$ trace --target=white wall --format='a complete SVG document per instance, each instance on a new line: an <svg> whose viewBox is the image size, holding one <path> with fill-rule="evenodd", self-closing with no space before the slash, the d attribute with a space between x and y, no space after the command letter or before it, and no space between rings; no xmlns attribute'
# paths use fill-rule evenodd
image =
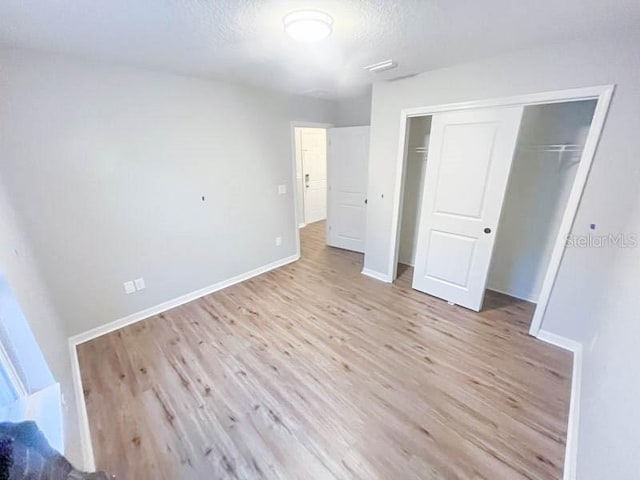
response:
<svg viewBox="0 0 640 480"><path fill-rule="evenodd" d="M0 53L0 80L2 95L0 143L3 153L0 171L30 241L55 304L72 335L295 254L294 188L290 121L333 122L336 106L334 102L283 95L254 88L148 71L80 62L57 56L2 49ZM122 282L144 276L147 289L128 296L123 292ZM287 184L289 194L278 195L277 184ZM283 246L275 247L275 236L282 236Z"/></svg>
<svg viewBox="0 0 640 480"><path fill-rule="evenodd" d="M335 124L336 127L351 126L361 126L370 125L371 119L371 92L367 93L367 94L349 98L342 99L337 102L337 114Z"/></svg>
<svg viewBox="0 0 640 480"><path fill-rule="evenodd" d="M36 340L31 328L11 287L4 275L0 270L0 341L15 367L18 374L24 385L26 392L30 394L35 393L55 383L52 373Z"/></svg>
<svg viewBox="0 0 640 480"><path fill-rule="evenodd" d="M374 85L373 91L365 268L386 274L389 261L391 210L398 143L400 110L406 107L432 105L553 90L615 83L617 87L595 159L573 228L573 234L587 235L591 223L597 224L596 234L618 233L627 230L640 231L640 222L626 223L636 201L640 175L640 134L640 57L638 53L638 34L620 32L616 38L596 38L520 52L430 72L405 80ZM640 404L640 382L629 382L636 374L628 369L639 362L637 322L637 250L621 252L625 256L633 256L635 262L620 261L622 276L614 286L625 286L617 289L609 285L608 276L615 258L621 254L618 248L581 249L569 248L564 256L543 325L544 329L588 345L600 334L594 350L585 352L584 380L587 385L581 399L588 405L581 410L578 461L580 480L601 479L600 472L619 472L606 478L636 478L638 458L628 453L640 449L634 421L636 413L629 417L631 406ZM616 426L626 425L614 442ZM613 450L623 442L626 446L619 453Z"/></svg>
<svg viewBox="0 0 640 480"><path fill-rule="evenodd" d="M577 169L580 153L563 153L562 162L559 153L530 150L530 146L567 144L584 145L597 101L588 101L529 106L524 109L517 147L514 157L488 279L488 288L537 303Z"/></svg>
<svg viewBox="0 0 640 480"><path fill-rule="evenodd" d="M401 220L400 226L398 259L399 263L413 266L415 262L420 209L423 193L426 168L426 153L416 152L416 147L428 147L431 124L431 116L413 118L409 119L409 130L408 149L405 164L404 185Z"/></svg>
<svg viewBox="0 0 640 480"><path fill-rule="evenodd" d="M577 480L615 479L620 480L636 480L640 471L640 435L638 428L640 421L640 371L637 367L640 363L639 345L640 341L640 284L638 280L640 271L640 247L616 249L617 258L610 275L603 279L603 302L595 313L596 325L592 340L585 345L580 413ZM640 196L633 213L622 231L635 234L637 239L640 232ZM640 97L631 103L640 113ZM640 117L633 124L640 128Z"/></svg>
<svg viewBox="0 0 640 480"><path fill-rule="evenodd" d="M82 459L79 440L79 434L65 325L53 306L36 265L30 246L24 236L0 178L0 268L18 301L21 309L27 319L32 332L56 380L60 384L66 403L64 407L65 454L74 465L81 465ZM43 384L33 385L39 389Z"/></svg>

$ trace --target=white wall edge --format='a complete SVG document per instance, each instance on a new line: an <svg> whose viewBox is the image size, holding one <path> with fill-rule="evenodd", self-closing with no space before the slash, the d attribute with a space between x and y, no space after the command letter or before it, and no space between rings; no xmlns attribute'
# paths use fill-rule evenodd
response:
<svg viewBox="0 0 640 480"><path fill-rule="evenodd" d="M68 339L69 344L74 391L76 400L83 460L83 468L87 471L95 471L95 461L86 406L78 356L76 347L83 343L129 325L156 315L189 302L283 266L299 260L300 256L295 254L255 269L176 298L87 331L73 336Z"/></svg>
<svg viewBox="0 0 640 480"><path fill-rule="evenodd" d="M392 283L392 281L389 275L378 272L365 268L360 272L364 275L377 280L387 283Z"/></svg>
<svg viewBox="0 0 640 480"><path fill-rule="evenodd" d="M305 223L300 223L299 225L298 223L298 228L300 229L306 227L307 224Z"/></svg>
<svg viewBox="0 0 640 480"><path fill-rule="evenodd" d="M69 342L69 348L71 363L73 386L75 397L79 428L79 437L81 444L82 457L83 463L82 467L85 471L92 472L96 470L95 465L95 461L92 443L86 406L84 399L84 390L80 370L79 361L75 344L70 337Z"/></svg>
<svg viewBox="0 0 640 480"><path fill-rule="evenodd" d="M564 466L563 480L576 480L577 476L577 456L581 390L583 351L582 344L573 340L540 329L537 338L541 340L572 352L573 352L573 361L570 405L567 432Z"/></svg>

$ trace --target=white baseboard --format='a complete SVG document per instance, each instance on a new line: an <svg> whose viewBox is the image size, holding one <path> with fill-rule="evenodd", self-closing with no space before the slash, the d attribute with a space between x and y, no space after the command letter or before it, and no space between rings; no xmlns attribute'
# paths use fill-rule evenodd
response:
<svg viewBox="0 0 640 480"><path fill-rule="evenodd" d="M415 268L415 262L412 260L407 260L399 259L398 262L398 264L400 264L414 268Z"/></svg>
<svg viewBox="0 0 640 480"><path fill-rule="evenodd" d="M366 268L364 268L361 273L367 276L386 283L392 283L391 279L389 275L380 273Z"/></svg>
<svg viewBox="0 0 640 480"><path fill-rule="evenodd" d="M583 348L581 343L543 330L540 330L537 336L538 339L573 352L573 361L570 404L565 455L563 480L576 480L577 453L578 443L580 403L582 372Z"/></svg>
<svg viewBox="0 0 640 480"><path fill-rule="evenodd" d="M304 223L300 223L298 226L299 229L303 228L308 224Z"/></svg>
<svg viewBox="0 0 640 480"><path fill-rule="evenodd" d="M490 290L506 295L522 300L532 303L536 303L538 302L538 298L532 296L526 295L517 294L497 288L491 286L487 286L487 289Z"/></svg>
<svg viewBox="0 0 640 480"><path fill-rule="evenodd" d="M87 471L95 471L95 462L86 407L78 357L76 347L80 344L137 322L159 314L171 309L267 272L299 260L300 256L296 254L222 281L141 311L111 322L101 326L73 336L68 339L70 351L72 374L80 428L80 435L83 458L83 468Z"/></svg>
<svg viewBox="0 0 640 480"><path fill-rule="evenodd" d="M545 342L575 353L577 351L582 349L582 344L576 341L541 329L537 334L536 338Z"/></svg>

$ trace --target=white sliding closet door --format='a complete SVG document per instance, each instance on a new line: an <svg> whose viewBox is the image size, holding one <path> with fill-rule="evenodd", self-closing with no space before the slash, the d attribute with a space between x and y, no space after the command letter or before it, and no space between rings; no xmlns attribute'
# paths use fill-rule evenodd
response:
<svg viewBox="0 0 640 480"><path fill-rule="evenodd" d="M354 127L332 128L328 130L328 173L329 179L327 229L327 243L331 246L364 253L365 239L366 213L366 195L368 180L369 126Z"/></svg>
<svg viewBox="0 0 640 480"><path fill-rule="evenodd" d="M421 210L413 288L477 311L482 307L489 266L521 120L523 108L519 106L447 112L433 116L431 134Z"/></svg>

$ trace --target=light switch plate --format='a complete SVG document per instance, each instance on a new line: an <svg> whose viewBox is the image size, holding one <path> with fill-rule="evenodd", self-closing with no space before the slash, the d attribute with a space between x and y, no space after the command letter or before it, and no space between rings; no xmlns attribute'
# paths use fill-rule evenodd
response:
<svg viewBox="0 0 640 480"><path fill-rule="evenodd" d="M123 286L124 286L125 293L128 294L134 293L136 290L136 288L133 281L126 281L128 282L124 282Z"/></svg>
<svg viewBox="0 0 640 480"><path fill-rule="evenodd" d="M286 185L284 184L280 184L282 185L278 185L278 193L282 195L287 193Z"/></svg>
<svg viewBox="0 0 640 480"><path fill-rule="evenodd" d="M143 290L145 287L145 283L143 278L139 278L134 281L135 289L139 291L139 290Z"/></svg>
<svg viewBox="0 0 640 480"><path fill-rule="evenodd" d="M282 238L280 237L276 237L275 240L275 245L277 246L281 246L282 244Z"/></svg>

